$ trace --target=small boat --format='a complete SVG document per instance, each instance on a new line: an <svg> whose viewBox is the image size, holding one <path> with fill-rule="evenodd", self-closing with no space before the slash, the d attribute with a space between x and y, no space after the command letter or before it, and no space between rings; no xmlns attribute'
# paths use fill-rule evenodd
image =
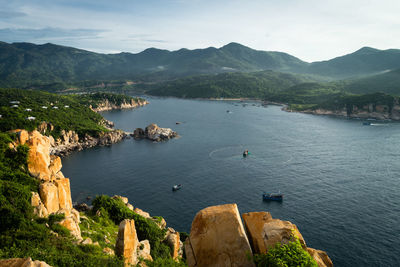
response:
<svg viewBox="0 0 400 267"><path fill-rule="evenodd" d="M371 122L363 122L363 125L371 125Z"/></svg>
<svg viewBox="0 0 400 267"><path fill-rule="evenodd" d="M282 201L283 199L283 194L279 192L280 193L265 193L264 191L263 196L263 200L268 201Z"/></svg>
<svg viewBox="0 0 400 267"><path fill-rule="evenodd" d="M180 184L176 185L175 184L172 188L172 191L176 191L182 188L182 185Z"/></svg>

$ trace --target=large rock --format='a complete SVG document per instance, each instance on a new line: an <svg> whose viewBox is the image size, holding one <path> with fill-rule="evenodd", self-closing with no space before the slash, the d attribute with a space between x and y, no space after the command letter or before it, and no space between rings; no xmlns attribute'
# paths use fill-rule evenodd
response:
<svg viewBox="0 0 400 267"><path fill-rule="evenodd" d="M59 206L58 189L56 185L52 182L45 182L40 185L39 189L40 197L49 214L55 212L59 211Z"/></svg>
<svg viewBox="0 0 400 267"><path fill-rule="evenodd" d="M66 218L59 222L59 224L70 230L71 235L75 237L78 240L82 240L80 227L79 226L79 218L77 218L76 214L68 210L60 210L59 213L64 213Z"/></svg>
<svg viewBox="0 0 400 267"><path fill-rule="evenodd" d="M114 199L118 199L122 201L125 205L128 204L128 199L129 198L125 197L119 195L115 195L111 198Z"/></svg>
<svg viewBox="0 0 400 267"><path fill-rule="evenodd" d="M36 260L34 262L30 257L28 258L16 258L4 259L0 260L0 267L52 267L45 262Z"/></svg>
<svg viewBox="0 0 400 267"><path fill-rule="evenodd" d="M163 128L159 127L155 124L151 124L145 128L145 134L146 138L155 141L159 142L157 141L167 140L178 136L178 134L171 129L169 128Z"/></svg>
<svg viewBox="0 0 400 267"><path fill-rule="evenodd" d="M133 211L138 214L144 217L145 218L146 218L150 219L151 217L149 213L142 210L138 208L135 208Z"/></svg>
<svg viewBox="0 0 400 267"><path fill-rule="evenodd" d="M171 255L173 259L177 259L180 256L181 252L180 254L181 245L179 232L177 232L172 228L168 228L166 234L165 240L168 245L171 249Z"/></svg>
<svg viewBox="0 0 400 267"><path fill-rule="evenodd" d="M38 131L34 131L29 134L29 139L26 141L29 147L28 160L28 169L31 175L40 179L47 180L51 180L51 172L48 167L49 167L51 161L50 156L50 141L48 137L41 135Z"/></svg>
<svg viewBox="0 0 400 267"><path fill-rule="evenodd" d="M306 245L304 239L298 229L295 225L288 221L284 221L277 219L272 219L270 213L266 212L252 212L248 213L244 213L242 216L253 248L254 253L266 253L270 247L273 247L278 241L286 245L289 241L293 241L293 236L297 237L304 248L306 248Z"/></svg>
<svg viewBox="0 0 400 267"><path fill-rule="evenodd" d="M57 176L61 171L62 166L61 159L60 157L53 155L50 156L51 161L49 167L48 167L52 175Z"/></svg>
<svg viewBox="0 0 400 267"><path fill-rule="evenodd" d="M151 249L150 244L148 240L141 240L138 245L138 249L137 254L138 260L146 260L153 261L153 259L150 253Z"/></svg>
<svg viewBox="0 0 400 267"><path fill-rule="evenodd" d="M58 190L58 197L59 205L59 209L72 209L72 203L70 187L70 183L68 178L62 178L64 179L59 179L55 180L55 184Z"/></svg>
<svg viewBox="0 0 400 267"><path fill-rule="evenodd" d="M135 227L134 220L125 219L120 223L116 245L116 255L124 258L124 266L134 265L138 262L137 255L137 249L139 241L138 240Z"/></svg>
<svg viewBox="0 0 400 267"><path fill-rule="evenodd" d="M13 133L14 131L17 135L18 140L17 138L18 145L19 144L23 145L28 141L29 137L29 133L25 130L19 130L21 129L12 131Z"/></svg>
<svg viewBox="0 0 400 267"><path fill-rule="evenodd" d="M32 193L31 202L32 207L33 205L34 210L34 214L40 217L46 217L48 216L48 212L44 204L43 204L39 195L37 192L30 192Z"/></svg>
<svg viewBox="0 0 400 267"><path fill-rule="evenodd" d="M319 267L333 267L333 265L332 261L329 257L325 251L318 250L311 248L307 248L308 253L315 259L318 264Z"/></svg>
<svg viewBox="0 0 400 267"><path fill-rule="evenodd" d="M185 245L188 266L195 266L199 267L204 266L235 266L239 267L254 266L254 264L248 256L251 255L251 248L243 227L239 212L236 204L225 204L227 205L214 206L203 209L197 213L192 223L190 235Z"/></svg>

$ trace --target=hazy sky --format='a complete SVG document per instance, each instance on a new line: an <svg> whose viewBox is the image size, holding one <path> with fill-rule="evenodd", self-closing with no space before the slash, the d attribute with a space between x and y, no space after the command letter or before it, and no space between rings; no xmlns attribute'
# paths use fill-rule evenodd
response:
<svg viewBox="0 0 400 267"><path fill-rule="evenodd" d="M171 50L182 48L203 48L211 46L220 47L230 42L237 42L255 49L261 50L286 52L306 61L324 60L353 52L364 46L369 46L381 49L400 48L400 0L392 0L253 0L230 1L206 0L50 0L0 0L0 40L7 42L31 42L40 44L48 42L75 47L98 52L110 53L121 52L139 52L149 47L154 47Z"/></svg>

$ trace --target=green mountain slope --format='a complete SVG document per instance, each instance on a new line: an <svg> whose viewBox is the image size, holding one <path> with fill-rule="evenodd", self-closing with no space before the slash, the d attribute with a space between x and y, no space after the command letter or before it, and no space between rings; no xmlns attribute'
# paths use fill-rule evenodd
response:
<svg viewBox="0 0 400 267"><path fill-rule="evenodd" d="M379 74L355 80L347 81L347 83L344 87L344 90L352 93L359 94L364 94L378 92L383 92L388 94L400 96L400 69L396 70L390 71Z"/></svg>
<svg viewBox="0 0 400 267"><path fill-rule="evenodd" d="M338 79L376 74L383 71L391 70L400 68L400 50L396 49L380 50L368 47L365 47L353 53L332 59L327 61L315 62L309 65L305 72L315 74L332 77Z"/></svg>
<svg viewBox="0 0 400 267"><path fill-rule="evenodd" d="M101 54L78 49L50 44L38 45L26 43L15 43L11 44L0 42L0 87L24 87L37 84L41 85L55 83L71 83L88 80L145 79L146 74L156 78L160 76L163 80L187 75L217 73L232 71L252 71L268 69L283 70L296 70L308 64L285 53L257 51L241 45L232 43L219 49L211 48L191 50L183 49L173 52L151 48L137 54L126 53L114 54Z"/></svg>
<svg viewBox="0 0 400 267"><path fill-rule="evenodd" d="M188 98L218 98L222 97L229 98L237 98L241 97L254 98L265 98L268 96L297 84L312 80L309 77L284 73L269 71L261 71L263 72L245 73L224 73L216 75L205 75L189 77L152 85L149 86L145 92L152 95L181 97Z"/></svg>
<svg viewBox="0 0 400 267"><path fill-rule="evenodd" d="M345 90L356 93L367 93L377 91L399 94L397 86L398 72L392 70L400 69L400 50L393 49L381 50L365 47L353 53L325 61L311 63L307 63L288 54L277 52L258 51L237 43L231 43L220 48L197 49L193 50L183 49L172 51L149 48L140 53L100 54L79 49L51 44L38 45L27 43L15 43L11 44L0 42L0 87L12 87L42 89L50 91L55 91L72 87L85 88L90 85L96 90L103 83L112 85L108 89L125 88L128 81L149 83L170 81L179 78L200 75L205 75L235 72L257 72L267 70L272 70L278 72L295 73L313 75L316 80L320 81L336 79L353 79L346 82L348 85ZM238 77L248 77L244 74L240 76L226 76L235 79L232 83L238 84ZM258 82L246 80L251 83Z"/></svg>

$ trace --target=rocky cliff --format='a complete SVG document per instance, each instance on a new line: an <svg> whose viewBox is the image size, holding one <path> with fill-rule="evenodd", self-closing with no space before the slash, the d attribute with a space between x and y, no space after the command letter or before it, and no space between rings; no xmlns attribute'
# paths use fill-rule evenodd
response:
<svg viewBox="0 0 400 267"><path fill-rule="evenodd" d="M36 131L28 132L25 130L14 130L17 135L17 140L10 146L26 145L29 147L28 162L28 170L30 174L40 180L39 192L32 192L31 204L34 208L34 213L40 217L47 217L48 215L56 213L65 215L64 219L58 222L60 224L70 230L72 235L78 240L82 240L81 233L79 225L80 221L80 217L79 212L72 208L72 202L69 178L65 178L61 170L62 166L60 157L54 155L50 155L51 147L51 138L43 135Z"/></svg>
<svg viewBox="0 0 400 267"><path fill-rule="evenodd" d="M113 144L118 142L122 140L128 136L128 134L121 130L114 130L110 127L113 127L113 123L104 119L104 124L110 130L107 132L101 132L98 137L94 137L87 134L86 133L84 137L80 138L78 134L74 131L70 130L68 131L62 130L60 136L56 139L51 136L47 137L50 144L50 155L64 156L69 154L74 151L80 151L86 148L97 146L105 146ZM38 126L38 132L44 135L52 131L53 126L49 123L43 122Z"/></svg>
<svg viewBox="0 0 400 267"><path fill-rule="evenodd" d="M111 110L128 109L140 107L148 104L149 102L143 99L139 99L135 100L136 99L131 99L130 101L124 100L122 103L118 104L110 102L107 98L105 100L99 103L98 103L96 107L90 106L91 109L96 112L107 111Z"/></svg>

